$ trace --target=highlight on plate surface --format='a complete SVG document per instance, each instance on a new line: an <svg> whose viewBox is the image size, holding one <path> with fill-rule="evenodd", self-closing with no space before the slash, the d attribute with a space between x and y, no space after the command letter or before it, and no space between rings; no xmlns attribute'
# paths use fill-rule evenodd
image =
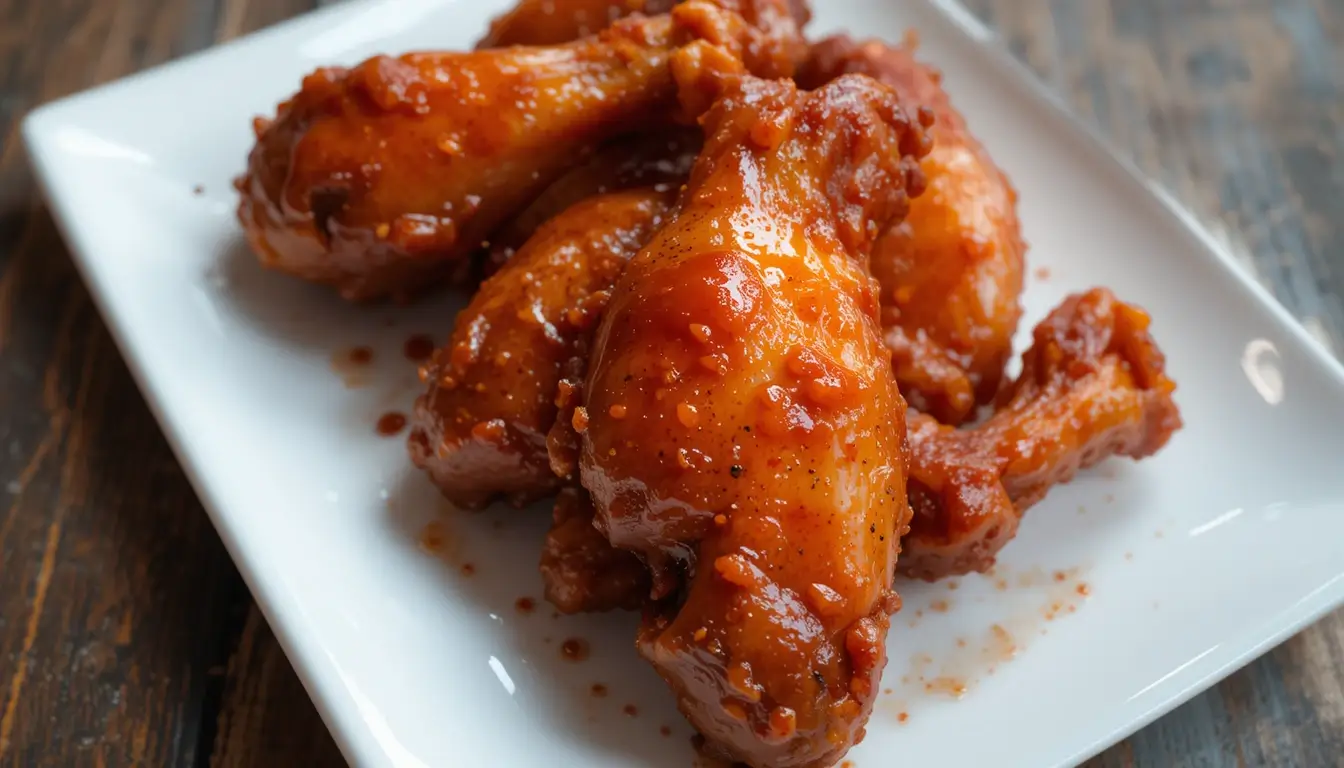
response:
<svg viewBox="0 0 1344 768"><path fill-rule="evenodd" d="M662 676L708 755L756 766L834 766L859 739L880 691L902 578L932 581L991 569L1027 509L1079 470L1115 455L1141 459L1159 451L1182 425L1147 314L1100 287L1067 298L1035 327L1016 379L1006 378L1027 270L1015 190L943 91L939 72L918 56L914 32L901 42L809 39L803 0L521 0L471 52L423 52L316 70L270 119L258 119L237 215L264 266L330 287L352 302L408 301L433 290L471 290L468 308L443 320L444 347L419 338L405 353L422 364L423 395L382 417L377 432L395 436L409 426L409 458L460 509L555 498L553 526L538 557L547 600L561 613L627 610L638 651ZM566 640L571 657L587 650Z"/></svg>

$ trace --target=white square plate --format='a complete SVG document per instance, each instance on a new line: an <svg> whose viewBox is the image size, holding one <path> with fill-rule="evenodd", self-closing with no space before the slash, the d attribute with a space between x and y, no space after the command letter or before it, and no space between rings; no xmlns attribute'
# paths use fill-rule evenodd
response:
<svg viewBox="0 0 1344 768"><path fill-rule="evenodd" d="M250 117L267 113L319 64L354 62L376 52L468 46L509 0L365 0L320 12L146 74L45 107L27 119L25 137L59 223L129 365L232 554L347 757L366 766L690 764L689 733L665 688L633 651L631 615L556 619L545 604L529 615L514 609L519 596L541 597L536 561L547 508L447 517L428 481L409 468L402 440L376 437L373 422L384 410L407 410L418 386L400 345L412 331L446 336L460 298L404 309L347 307L327 292L260 270L240 239L230 184L251 144ZM898 40L908 26L920 31L925 57L944 69L953 98L1018 186L1032 267L1050 271L1028 285L1024 331L1067 293L1100 283L1152 311L1188 426L1158 458L1138 464L1113 462L1054 493L1030 513L997 573L950 585L910 586L890 638L891 664L865 742L849 756L859 767L891 764L894 755L935 755L942 766L1051 766L1075 763L1145 724L1339 604L1344 591L1344 372L1163 193L1142 183L1068 119L966 14L948 2L818 1L812 35L844 29ZM331 369L332 356L354 345L369 345L376 357L364 382L346 382ZM444 515L447 546L437 558L417 546L424 525ZM588 640L593 656L581 664L562 660L558 647L570 636ZM608 697L590 695L594 682L608 686Z"/></svg>

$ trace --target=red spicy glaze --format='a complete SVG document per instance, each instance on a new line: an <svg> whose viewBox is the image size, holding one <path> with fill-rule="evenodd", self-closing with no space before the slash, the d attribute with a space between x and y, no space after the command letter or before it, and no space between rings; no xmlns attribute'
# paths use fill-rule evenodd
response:
<svg viewBox="0 0 1344 768"><path fill-rule="evenodd" d="M503 268L484 283L467 308L458 315L449 343L433 353L421 372L427 391L417 400L409 448L413 462L425 470L447 498L460 507L477 508L504 494L517 505L552 493L565 482L552 469L546 441L560 411L556 401L561 382L573 365L582 365L612 281L660 222L672 198L671 191L643 189L598 196L579 203L543 226Z"/></svg>
<svg viewBox="0 0 1344 768"><path fill-rule="evenodd" d="M782 0L742 3L743 10L782 8L765 27L765 11L745 19L715 6L692 4L671 14L621 19L598 35L555 47L515 47L469 52L432 52L370 58L352 68L325 67L304 78L299 92L278 107L274 119L257 119L247 174L236 182L241 198L237 215L262 265L332 287L348 300L403 299L461 273L492 232L606 140L681 114L670 56L682 46L707 38L745 58L748 69L772 76L791 76L801 38Z"/></svg>
<svg viewBox="0 0 1344 768"><path fill-rule="evenodd" d="M644 619L637 644L677 694L679 707L721 756L757 765L832 766L858 737L879 690L898 537L910 519L904 489L905 411L878 328L878 294L862 260L878 230L904 212L907 185L918 188L917 158L928 144L888 91L864 78L849 77L805 95L788 82L747 80L718 103L705 120L706 144L675 215L631 262L615 288L594 348L585 395L581 473L599 511L598 523L615 545L638 552L654 569L654 593L667 598Z"/></svg>

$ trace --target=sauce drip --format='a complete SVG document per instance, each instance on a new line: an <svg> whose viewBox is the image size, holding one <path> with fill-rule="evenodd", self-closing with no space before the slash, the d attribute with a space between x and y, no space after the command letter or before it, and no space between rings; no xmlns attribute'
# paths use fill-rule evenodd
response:
<svg viewBox="0 0 1344 768"><path fill-rule="evenodd" d="M406 417L402 414L398 412L386 412L378 420L376 424L376 432L380 435L386 437L394 436L401 432L406 425L407 421Z"/></svg>
<svg viewBox="0 0 1344 768"><path fill-rule="evenodd" d="M446 534L441 523L436 521L428 524L421 533L420 539L420 543L423 549L432 554L438 554L442 552L446 545Z"/></svg>
<svg viewBox="0 0 1344 768"><path fill-rule="evenodd" d="M337 351L332 354L330 363L332 370L340 376L347 388L358 388L368 384L367 378L368 372L366 368L373 358L373 351L364 345Z"/></svg>
<svg viewBox="0 0 1344 768"><path fill-rule="evenodd" d="M422 362L428 360L434 352L435 346L433 339L425 334L416 334L409 337L404 343L403 352L406 358L414 362Z"/></svg>
<svg viewBox="0 0 1344 768"><path fill-rule="evenodd" d="M560 649L563 658L569 661L576 662L582 662L588 658L590 651L589 645L585 640L578 638L567 638L562 644Z"/></svg>

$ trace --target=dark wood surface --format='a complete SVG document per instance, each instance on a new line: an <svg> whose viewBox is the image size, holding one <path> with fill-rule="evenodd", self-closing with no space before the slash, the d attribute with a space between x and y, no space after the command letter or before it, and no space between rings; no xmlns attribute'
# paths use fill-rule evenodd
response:
<svg viewBox="0 0 1344 768"><path fill-rule="evenodd" d="M95 311L38 196L17 136L18 121L34 106L281 20L316 4L310 0L0 0L0 486L0 765L320 766L341 764L339 755L211 528ZM1113 142L1195 211L1328 349L1344 352L1344 52L1344 2L1333 0L969 0L973 10L1001 32L1008 46ZM1094 761L1095 766L1328 766L1344 760L1344 618L1336 613Z"/></svg>

